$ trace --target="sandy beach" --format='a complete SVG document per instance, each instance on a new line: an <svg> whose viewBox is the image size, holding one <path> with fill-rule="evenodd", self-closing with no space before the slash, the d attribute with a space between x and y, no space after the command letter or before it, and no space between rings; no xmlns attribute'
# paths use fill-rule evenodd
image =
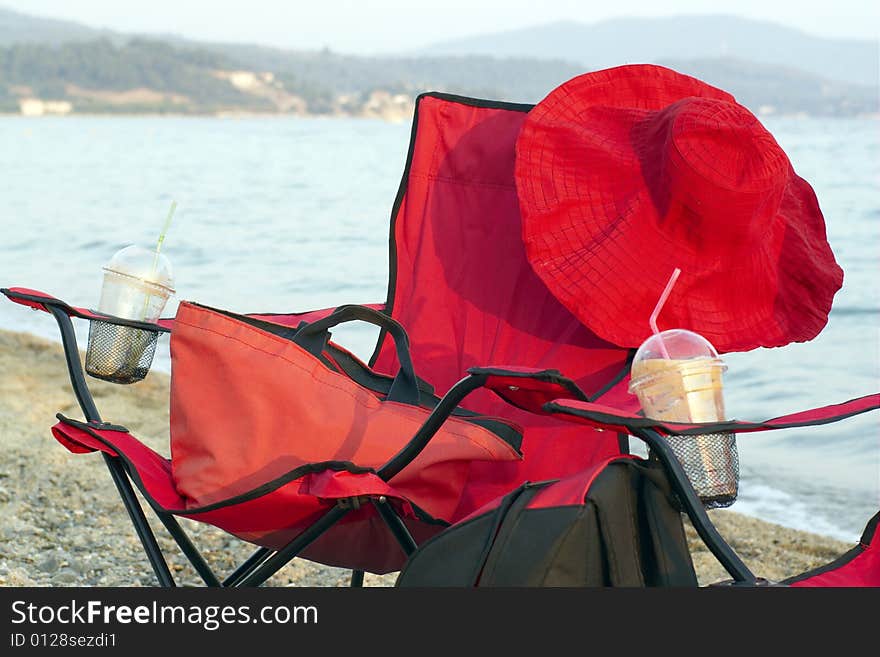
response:
<svg viewBox="0 0 880 657"><path fill-rule="evenodd" d="M25 334L0 331L0 439L4 451L0 463L0 586L60 586L83 585L110 586L153 585L155 580L101 458L97 455L73 456L55 442L49 431L58 411L75 418L82 418L69 383L60 344ZM831 561L852 546L833 539L781 527L725 510L711 512L719 530L756 574L775 581ZM168 455L168 420L169 376L153 372L142 382L132 386L120 386L89 379L89 385L105 420L121 423L159 452ZM209 526L181 520L217 573L228 573L255 548ZM298 559L274 576L268 585L346 586L349 572ZM180 585L198 585L200 581L159 522L147 513ZM728 578L725 572L688 527L691 547L701 585ZM396 574L366 577L366 585L393 585Z"/></svg>

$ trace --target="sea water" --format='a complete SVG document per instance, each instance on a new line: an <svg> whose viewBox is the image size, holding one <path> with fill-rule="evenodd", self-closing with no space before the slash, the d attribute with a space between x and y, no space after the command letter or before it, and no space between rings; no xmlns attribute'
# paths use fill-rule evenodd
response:
<svg viewBox="0 0 880 657"><path fill-rule="evenodd" d="M389 216L406 157L410 126L354 119L94 117L34 118L0 117L0 286L26 286L54 294L75 305L96 307L101 287L101 267L121 247L131 243L154 246L172 199L179 204L163 250L173 262L177 293L165 313L172 316L180 298L241 312L282 312L384 300L387 281ZM812 342L725 356L725 401L730 418L759 420L867 394L880 389L880 124L873 120L767 118L764 122L791 158L796 171L814 186L825 216L829 240L846 277L825 330ZM880 505L880 411L825 426L737 436L743 478L734 511L853 542ZM58 339L52 317L1 301L0 327ZM352 325L334 330L335 338L363 357L369 356L377 335L371 328ZM168 370L167 337L162 337L155 367ZM87 330L84 322L78 322L83 346Z"/></svg>

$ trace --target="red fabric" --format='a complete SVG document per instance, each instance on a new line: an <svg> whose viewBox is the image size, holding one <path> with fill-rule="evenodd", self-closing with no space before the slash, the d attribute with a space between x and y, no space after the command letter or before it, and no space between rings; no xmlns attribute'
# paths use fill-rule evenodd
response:
<svg viewBox="0 0 880 657"><path fill-rule="evenodd" d="M849 552L827 566L802 575L789 585L797 587L880 587L880 532L877 527L880 523L880 512L870 520L858 545Z"/></svg>
<svg viewBox="0 0 880 657"><path fill-rule="evenodd" d="M55 298L42 292L28 288L18 287L12 287L4 290L4 293L10 300L16 303L39 310L47 311L46 307L38 301L23 298L18 295L24 295L36 297L44 297L48 300L55 300Z"/></svg>
<svg viewBox="0 0 880 657"><path fill-rule="evenodd" d="M309 495L319 499L344 499L353 495L394 497L398 495L391 486L378 477L370 473L355 473L344 471L323 470L323 471L308 474L302 477L298 493L305 495ZM413 515L411 507L406 505L407 515Z"/></svg>
<svg viewBox="0 0 880 657"><path fill-rule="evenodd" d="M126 432L92 428L84 429L62 421L52 428L53 436L73 452L100 451L123 458L138 488L162 508L170 512L218 527L242 539L274 549L280 549L311 525L330 508L333 500L363 495L384 495L392 501L415 538L421 542L443 529L442 525L417 521L403 494L372 474L328 471L310 473L267 491L258 497L220 508L193 509L176 488L170 462ZM302 553L303 557L340 567L359 568L378 573L392 572L403 566L404 554L370 504L364 504L359 510L351 512Z"/></svg>
<svg viewBox="0 0 880 657"><path fill-rule="evenodd" d="M516 177L523 217L523 235L530 264L558 299L591 330L613 344L637 348L650 334L648 319L675 267L683 270L659 317L660 328L684 328L702 334L721 352L742 351L810 340L825 326L834 296L844 277L827 241L824 220L812 187L795 173L785 153L757 118L727 93L667 68L634 64L578 76L553 91L528 114L517 144Z"/></svg>
<svg viewBox="0 0 880 657"><path fill-rule="evenodd" d="M407 329L416 371L442 395L469 368L493 363L542 369L558 369L577 383L588 395L597 391L624 368L628 352L597 337L557 301L527 263L522 242L522 227L514 179L514 144L527 113L513 109L478 107L427 95L418 103L411 163L393 223L394 260L390 314ZM464 406L483 413L508 417L524 427L524 462L472 464L462 514L506 492L526 480L540 480L572 474L619 451L615 436L587 431L547 416L540 416L513 409L489 391L478 391L465 400ZM386 339L374 364L378 370L390 374L398 370L392 341ZM635 401L623 384L602 398L606 403L634 409Z"/></svg>
<svg viewBox="0 0 880 657"><path fill-rule="evenodd" d="M791 584L792 587L880 587L880 551L876 547L872 549L866 548L857 556L846 564L840 567Z"/></svg>
<svg viewBox="0 0 880 657"><path fill-rule="evenodd" d="M72 452L79 453L94 451L101 451L112 456L124 455L135 467L135 474L143 492L157 502L162 508L170 510L174 509L185 510L184 501L172 484L170 461L142 443L129 433L122 431L110 430L86 429L61 421L52 427L52 434L59 442Z"/></svg>
<svg viewBox="0 0 880 657"><path fill-rule="evenodd" d="M632 455L616 455L602 460L590 466L584 470L570 475L560 480L554 481L539 491L527 504L527 508L544 508L577 505L582 505L588 490L597 476L611 463L620 460L640 458ZM503 495L488 502L457 521L459 525L497 509L503 500Z"/></svg>
<svg viewBox="0 0 880 657"><path fill-rule="evenodd" d="M759 422L739 421L733 420L724 422L695 424L664 422L643 417L631 412L627 412L601 404L572 400L557 400L547 405L546 410L572 421L615 432L628 432L635 428L651 428L662 434L695 434L731 431L738 433L755 432L821 424L837 421L858 414L880 409L880 393L875 393L846 402L794 413Z"/></svg>
<svg viewBox="0 0 880 657"><path fill-rule="evenodd" d="M589 489L596 478L609 464L622 460L638 460L639 456L627 455L608 458L575 475L570 476L542 489L529 501L527 508L545 508L578 505L582 505Z"/></svg>
<svg viewBox="0 0 880 657"><path fill-rule="evenodd" d="M584 393L573 382L554 370L536 370L531 368L511 367L488 367L486 368L470 368L469 373L488 373L485 386L507 402L532 413L545 414L544 404L562 396L567 397L571 396L582 397Z"/></svg>
<svg viewBox="0 0 880 657"><path fill-rule="evenodd" d="M171 388L171 443L173 480L188 509L219 503L257 488L309 463L348 462L360 468L378 469L402 449L425 422L431 411L423 408L380 399L377 394L328 367L296 344L229 315L184 302L179 307L171 340L172 373ZM421 508L432 517L452 522L463 497L469 465L473 460L497 463L521 459L516 450L489 430L457 418L449 418L414 461L392 479L388 488L373 476L344 474L307 478L298 489L300 496L318 499L356 495L392 495ZM398 559L399 548L392 544L393 556L384 552L387 542L351 559L374 572L390 559ZM312 556L323 563L329 562L313 548ZM309 506L308 501L294 500L291 504ZM262 536L248 538L265 545Z"/></svg>
<svg viewBox="0 0 880 657"><path fill-rule="evenodd" d="M91 320L104 320L105 316L86 308L71 306L57 298L40 291L19 287L12 287L3 291L11 301L42 311L49 312L48 305L53 305L61 308L70 316ZM174 320L166 319L159 319L155 323L164 328L171 329ZM25 298L24 296L37 297L43 301Z"/></svg>

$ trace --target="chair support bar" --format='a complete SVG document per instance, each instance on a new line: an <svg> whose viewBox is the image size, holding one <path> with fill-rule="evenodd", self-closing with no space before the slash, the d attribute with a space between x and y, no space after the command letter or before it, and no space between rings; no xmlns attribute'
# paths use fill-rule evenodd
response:
<svg viewBox="0 0 880 657"><path fill-rule="evenodd" d="M221 583L222 587L232 587L237 585L239 581L255 569L275 552L268 548L262 547L258 549L232 573Z"/></svg>
<svg viewBox="0 0 880 657"><path fill-rule="evenodd" d="M634 431L634 435L644 441L665 467L674 491L698 534L707 547L730 575L736 583L747 585L757 585L757 578L735 552L720 534L707 515L706 511L690 483L680 463L666 440L658 433L649 429L639 429Z"/></svg>
<svg viewBox="0 0 880 657"><path fill-rule="evenodd" d="M82 410L87 422L102 422L100 416L86 382L84 372L80 360L75 332L69 316L60 308L54 305L49 305L48 308L58 324L61 333L63 346L69 374L74 394Z"/></svg>
<svg viewBox="0 0 880 657"><path fill-rule="evenodd" d="M175 541L205 584L209 587L221 587L221 583L202 555L191 541L175 517L154 507L154 510L166 529Z"/></svg>
<svg viewBox="0 0 880 657"><path fill-rule="evenodd" d="M328 530L351 509L340 505L334 506L305 531L238 581L234 586L241 587L259 586L283 567L309 545Z"/></svg>
<svg viewBox="0 0 880 657"><path fill-rule="evenodd" d="M404 552L408 557L417 549L418 545L403 522L384 497L371 500L374 506L385 523L394 536Z"/></svg>

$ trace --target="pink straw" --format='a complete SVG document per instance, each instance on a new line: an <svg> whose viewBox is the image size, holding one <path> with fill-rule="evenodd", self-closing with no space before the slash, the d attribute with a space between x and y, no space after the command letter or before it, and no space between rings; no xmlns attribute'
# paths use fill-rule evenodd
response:
<svg viewBox="0 0 880 657"><path fill-rule="evenodd" d="M653 311L649 319L649 324L654 334L658 336L661 351L662 351L664 358L669 359L670 357L663 341L662 337L659 337L660 332L657 326L656 320L660 312L671 292L681 272L681 268L675 268Z"/></svg>

